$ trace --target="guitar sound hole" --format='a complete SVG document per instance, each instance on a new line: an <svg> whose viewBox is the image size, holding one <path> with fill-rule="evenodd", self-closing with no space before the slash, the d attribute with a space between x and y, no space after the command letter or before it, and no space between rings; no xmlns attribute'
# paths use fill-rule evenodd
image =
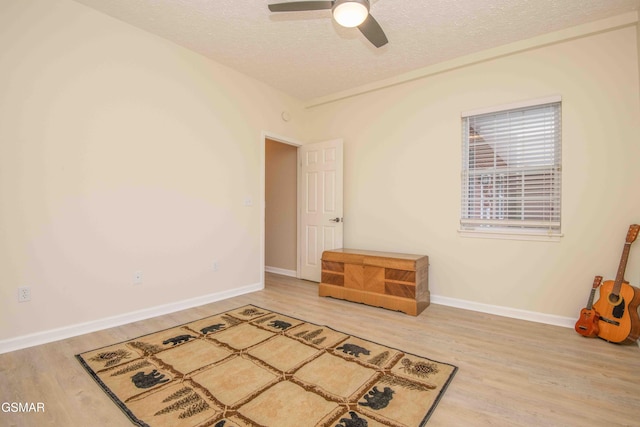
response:
<svg viewBox="0 0 640 427"><path fill-rule="evenodd" d="M621 303L613 308L612 313L615 318L619 319L623 317L625 309L625 305L623 297L618 299L622 302Z"/></svg>

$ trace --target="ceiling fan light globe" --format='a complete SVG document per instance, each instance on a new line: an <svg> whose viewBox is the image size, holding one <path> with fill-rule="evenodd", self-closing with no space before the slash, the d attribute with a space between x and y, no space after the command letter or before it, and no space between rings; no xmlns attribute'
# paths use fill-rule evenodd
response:
<svg viewBox="0 0 640 427"><path fill-rule="evenodd" d="M343 1L337 0L333 9L333 15L335 20L342 26L349 28L358 26L364 22L369 13L369 3L365 0L349 0Z"/></svg>

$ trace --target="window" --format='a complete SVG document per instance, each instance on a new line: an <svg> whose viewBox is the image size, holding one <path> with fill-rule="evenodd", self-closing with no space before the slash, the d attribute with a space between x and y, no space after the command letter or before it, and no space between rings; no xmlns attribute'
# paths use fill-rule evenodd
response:
<svg viewBox="0 0 640 427"><path fill-rule="evenodd" d="M480 232L496 234L560 237L561 201L561 104L559 96L549 99L535 101L496 110L471 112L462 115L463 135L462 194L461 231Z"/></svg>

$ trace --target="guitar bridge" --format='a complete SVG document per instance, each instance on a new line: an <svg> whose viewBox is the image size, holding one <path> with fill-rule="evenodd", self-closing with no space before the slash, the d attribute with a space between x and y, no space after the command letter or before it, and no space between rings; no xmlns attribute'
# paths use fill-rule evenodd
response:
<svg viewBox="0 0 640 427"><path fill-rule="evenodd" d="M600 321L601 320L605 322L616 326L620 326L620 322L610 319L604 317L600 317Z"/></svg>

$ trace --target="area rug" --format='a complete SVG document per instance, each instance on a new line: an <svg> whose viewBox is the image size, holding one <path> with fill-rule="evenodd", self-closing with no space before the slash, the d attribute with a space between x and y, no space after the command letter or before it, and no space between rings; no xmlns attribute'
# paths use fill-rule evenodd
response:
<svg viewBox="0 0 640 427"><path fill-rule="evenodd" d="M335 427L424 426L457 370L455 366L408 353L333 329L252 305L248 305L179 326L76 355L77 359L100 386L136 425L160 427L295 427L318 426Z"/></svg>

